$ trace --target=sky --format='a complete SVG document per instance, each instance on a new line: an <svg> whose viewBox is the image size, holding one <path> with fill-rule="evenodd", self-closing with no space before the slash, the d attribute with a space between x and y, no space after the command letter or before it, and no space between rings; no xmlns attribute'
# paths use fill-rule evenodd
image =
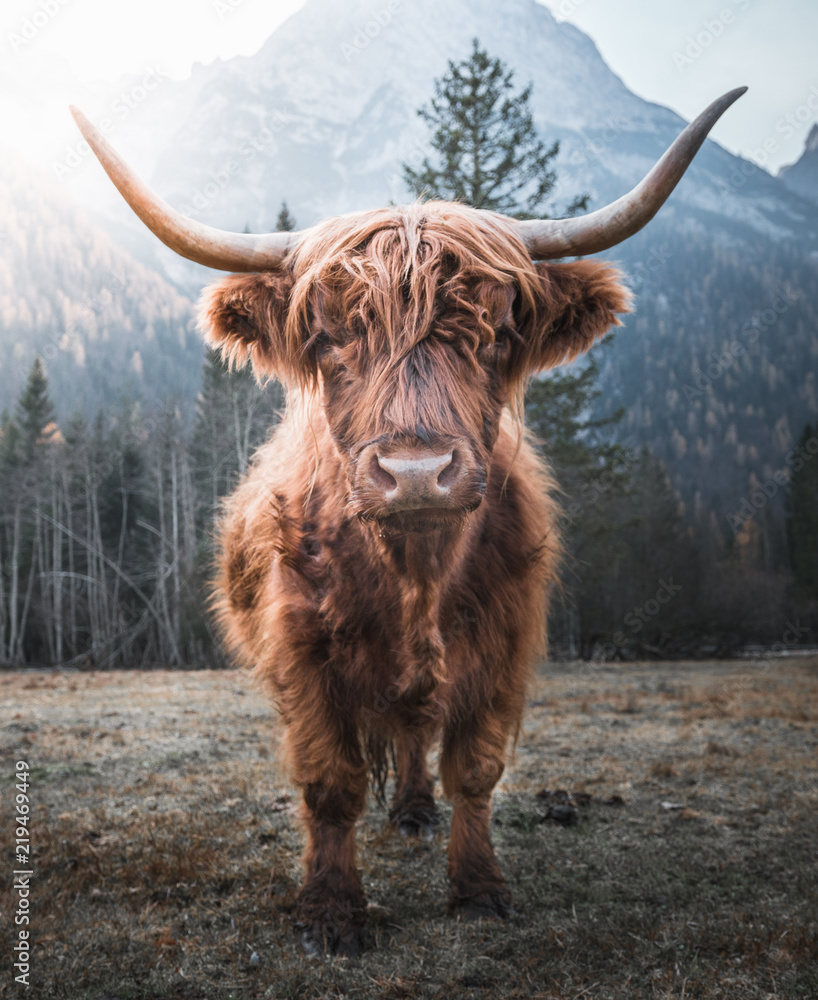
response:
<svg viewBox="0 0 818 1000"><path fill-rule="evenodd" d="M611 68L641 97L666 105L690 120L719 94L739 85L749 85L751 91L714 129L713 136L730 150L746 156L775 173L781 165L798 159L811 126L818 121L818 2L814 0L540 0L561 20L570 21L592 37ZM18 74L26 87L37 87L37 74L25 70L32 50L67 59L81 80L114 79L127 72L138 73L155 64L175 78L189 75L193 63L253 54L282 21L304 4L302 0L5 0L0 9L0 69ZM374 11L381 0L371 0Z"/></svg>
<svg viewBox="0 0 818 1000"><path fill-rule="evenodd" d="M692 119L715 97L737 86L746 85L751 89L717 125L711 134L731 151L746 156L775 174L780 166L800 158L809 128L818 121L818 0L561 0L544 0L558 19L570 21L593 38L606 61L631 90L643 98L667 105L687 119Z"/></svg>

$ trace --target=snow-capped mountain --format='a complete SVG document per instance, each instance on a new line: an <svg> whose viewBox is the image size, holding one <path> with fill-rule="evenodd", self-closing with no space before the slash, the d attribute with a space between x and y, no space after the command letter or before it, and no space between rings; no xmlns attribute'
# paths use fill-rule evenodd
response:
<svg viewBox="0 0 818 1000"><path fill-rule="evenodd" d="M804 151L798 161L781 169L778 176L790 189L818 203L818 125L813 125L807 137Z"/></svg>
<svg viewBox="0 0 818 1000"><path fill-rule="evenodd" d="M407 200L411 196L403 181L402 163L418 163L427 151L427 128L415 111L431 97L434 79L446 71L447 61L467 57L473 38L512 67L519 87L533 83L532 108L544 140L561 140L555 213L578 192L590 192L594 206L617 197L639 180L686 124L676 113L633 95L608 67L589 37L568 23L558 22L537 0L446 0L308 0L304 7L278 28L255 56L214 64L183 83L163 81L160 90L118 125L111 138L171 203L206 222L233 229L269 230L284 197L302 226L328 215ZM737 227L776 238L794 236L818 247L818 212L768 174L710 142L697 158L668 205L711 226L716 216L733 232ZM112 209L123 223L130 222L126 208Z"/></svg>

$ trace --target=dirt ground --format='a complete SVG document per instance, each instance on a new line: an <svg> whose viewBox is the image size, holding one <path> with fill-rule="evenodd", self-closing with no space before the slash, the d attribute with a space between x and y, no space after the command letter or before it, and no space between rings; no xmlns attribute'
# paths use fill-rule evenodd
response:
<svg viewBox="0 0 818 1000"><path fill-rule="evenodd" d="M0 840L5 867L0 905L8 918L19 898L12 890L16 760L30 764L33 845L31 989L14 984L10 957L18 930L5 918L0 929L0 996L84 1000L311 998L624 998L818 999L818 657L756 663L658 663L630 665L550 665L537 675L515 757L496 792L493 836L517 912L507 922L458 923L446 916L445 854L449 811L433 843L409 842L390 835L384 810L371 803L358 832L361 868L371 910L372 946L361 959L305 959L297 949L289 912L299 881L301 837L294 815L295 794L276 764L277 720L265 699L242 674L223 672L0 673L0 742L4 795ZM549 804L543 789L574 792L578 822L566 827L545 818Z"/></svg>

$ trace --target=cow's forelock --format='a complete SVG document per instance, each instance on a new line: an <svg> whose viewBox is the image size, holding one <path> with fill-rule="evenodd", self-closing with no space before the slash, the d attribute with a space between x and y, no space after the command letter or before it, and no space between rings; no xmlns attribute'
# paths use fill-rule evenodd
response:
<svg viewBox="0 0 818 1000"><path fill-rule="evenodd" d="M454 450L469 469L461 484L464 514L482 495L503 407L507 401L501 361L504 346L497 342L496 331L502 327L501 318L490 313L484 299L505 300L505 312L510 314L510 294L481 296L476 288L457 301L446 285L439 287L427 321L421 330L411 329L419 317L409 302L396 302L390 316L394 329L385 330L382 317L361 318L358 309L351 313L359 318L351 323L333 321L331 311L313 314L319 328L320 393L328 425L344 462L359 513L377 514L378 504L361 486L358 463L373 444L383 453L416 448L436 454Z"/></svg>
<svg viewBox="0 0 818 1000"><path fill-rule="evenodd" d="M410 211L374 214L369 231L349 234L347 225L329 233L321 245L302 248L293 304L302 329L309 329L307 351L318 358L319 387L328 424L353 483L358 455L373 441L389 447L421 442L432 449L467 448L476 479L484 482L503 407L509 401L508 364L509 341L516 335L513 313L514 301L533 297L531 289L521 288L520 274L532 271L521 248L499 225L483 231L468 209L450 206L452 218L437 214L428 220L418 205Z"/></svg>

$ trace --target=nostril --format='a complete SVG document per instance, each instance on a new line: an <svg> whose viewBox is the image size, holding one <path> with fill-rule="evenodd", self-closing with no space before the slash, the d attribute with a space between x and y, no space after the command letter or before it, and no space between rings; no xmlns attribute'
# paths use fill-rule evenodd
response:
<svg viewBox="0 0 818 1000"><path fill-rule="evenodd" d="M447 466L440 472L437 478L437 487L449 489L459 477L462 463L460 457L459 452L455 449L452 454L451 460Z"/></svg>
<svg viewBox="0 0 818 1000"><path fill-rule="evenodd" d="M373 454L369 464L369 469L370 477L374 484L387 493L396 489L398 485L397 480L385 469L381 466L378 454Z"/></svg>

